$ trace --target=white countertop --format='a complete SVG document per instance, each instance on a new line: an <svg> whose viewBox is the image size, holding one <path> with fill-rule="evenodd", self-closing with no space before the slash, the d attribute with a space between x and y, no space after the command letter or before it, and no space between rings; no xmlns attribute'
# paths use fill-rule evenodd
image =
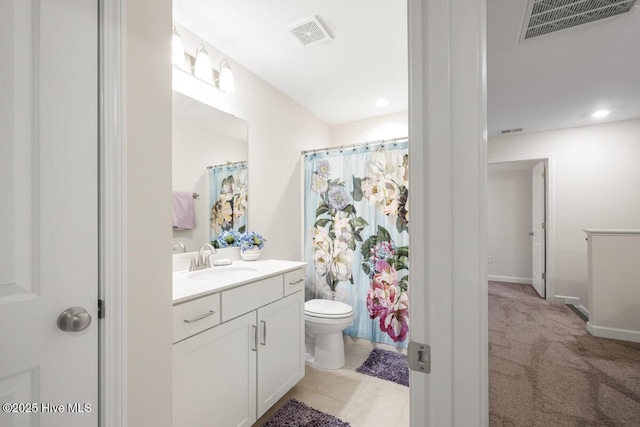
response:
<svg viewBox="0 0 640 427"><path fill-rule="evenodd" d="M228 278L222 275L214 280L200 280L188 279L188 275L196 272L190 272L186 270L177 271L173 273L173 303L174 305L210 294L220 292L225 290L298 269L305 266L305 262L279 260L267 260L247 261L240 260L232 262L232 266L250 267L257 271L246 272L240 279L237 274L233 274ZM213 270L226 267L214 267L210 270Z"/></svg>

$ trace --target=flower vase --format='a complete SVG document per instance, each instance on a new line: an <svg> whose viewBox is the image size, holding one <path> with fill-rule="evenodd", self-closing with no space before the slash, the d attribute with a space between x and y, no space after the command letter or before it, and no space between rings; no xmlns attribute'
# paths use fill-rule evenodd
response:
<svg viewBox="0 0 640 427"><path fill-rule="evenodd" d="M241 259L240 251L240 247L226 247L222 248L217 248L214 259L228 259L232 261L239 260Z"/></svg>
<svg viewBox="0 0 640 427"><path fill-rule="evenodd" d="M241 256L243 260L248 261L253 261L257 260L260 256L261 255L261 251L258 247L254 247L241 252Z"/></svg>

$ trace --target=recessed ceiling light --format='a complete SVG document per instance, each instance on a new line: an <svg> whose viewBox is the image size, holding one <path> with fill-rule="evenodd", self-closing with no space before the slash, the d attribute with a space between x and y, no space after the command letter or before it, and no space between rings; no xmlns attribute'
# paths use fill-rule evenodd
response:
<svg viewBox="0 0 640 427"><path fill-rule="evenodd" d="M599 111L595 111L592 115L593 118L597 118L598 119L603 118L609 115L611 111L607 110L597 110Z"/></svg>
<svg viewBox="0 0 640 427"><path fill-rule="evenodd" d="M389 105L389 101L385 98L380 98L375 102L375 106L380 108L385 107Z"/></svg>

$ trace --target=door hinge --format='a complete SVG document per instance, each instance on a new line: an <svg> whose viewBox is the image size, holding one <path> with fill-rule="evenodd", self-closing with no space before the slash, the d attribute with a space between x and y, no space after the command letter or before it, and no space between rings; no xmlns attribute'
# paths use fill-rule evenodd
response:
<svg viewBox="0 0 640 427"><path fill-rule="evenodd" d="M542 279L545 280L546 280L546 274L544 271L542 274Z"/></svg>
<svg viewBox="0 0 640 427"><path fill-rule="evenodd" d="M431 369L430 362L430 346L425 344L410 341L408 348L408 360L409 368L412 370L425 373L430 373Z"/></svg>
<svg viewBox="0 0 640 427"><path fill-rule="evenodd" d="M104 317L104 300L100 299L98 301L98 319L103 319Z"/></svg>
<svg viewBox="0 0 640 427"><path fill-rule="evenodd" d="M541 224L541 228L545 230L546 230L546 222L544 222Z"/></svg>

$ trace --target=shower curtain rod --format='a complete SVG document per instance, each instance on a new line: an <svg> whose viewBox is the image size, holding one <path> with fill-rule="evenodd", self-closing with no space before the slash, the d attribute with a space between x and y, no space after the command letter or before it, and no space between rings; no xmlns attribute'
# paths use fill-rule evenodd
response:
<svg viewBox="0 0 640 427"><path fill-rule="evenodd" d="M356 147L365 146L373 146L382 145L388 143L393 143L408 140L408 137L397 137L399 138L386 139L368 142L364 142L352 144L343 145L334 147L329 147L318 149L306 150L302 150L300 154L305 155L310 153L323 152L328 152L337 150L341 151L345 149L351 148L355 149Z"/></svg>
<svg viewBox="0 0 640 427"><path fill-rule="evenodd" d="M244 163L247 163L247 161L238 161L234 162L229 162L221 164L211 166L207 166L207 169L218 168L216 167L232 166Z"/></svg>

